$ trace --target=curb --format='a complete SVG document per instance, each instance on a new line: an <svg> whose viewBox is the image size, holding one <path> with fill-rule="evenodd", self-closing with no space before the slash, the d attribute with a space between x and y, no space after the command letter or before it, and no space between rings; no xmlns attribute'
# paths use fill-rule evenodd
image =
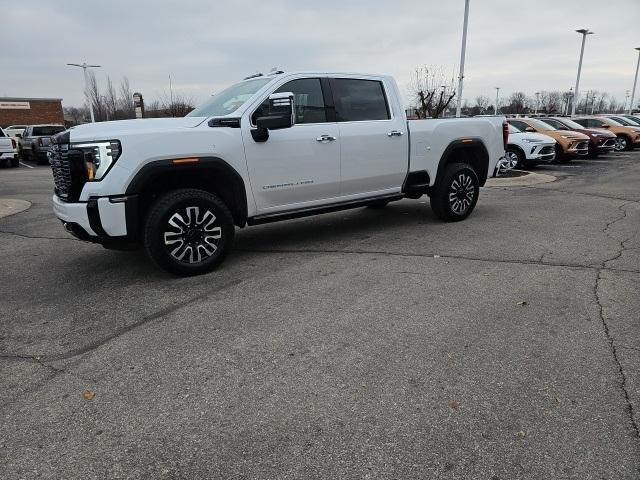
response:
<svg viewBox="0 0 640 480"><path fill-rule="evenodd" d="M27 201L18 199L6 199L0 198L0 218L6 217L12 215L22 212L31 207L31 203Z"/></svg>
<svg viewBox="0 0 640 480"><path fill-rule="evenodd" d="M549 183L558 179L552 175L529 172L525 175L517 177L501 177L491 178L487 180L485 187L503 187L522 186L526 186L544 183Z"/></svg>

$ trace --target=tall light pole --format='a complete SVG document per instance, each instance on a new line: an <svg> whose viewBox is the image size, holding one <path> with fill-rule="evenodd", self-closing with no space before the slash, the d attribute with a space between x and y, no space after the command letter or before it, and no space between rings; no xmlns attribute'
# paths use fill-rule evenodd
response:
<svg viewBox="0 0 640 480"><path fill-rule="evenodd" d="M85 62L81 63L83 64L78 64L68 63L67 66L72 66L79 67L83 69L84 76L85 94L86 95L87 88L88 82L87 72L87 68L100 68L100 65L89 65ZM88 102L90 111L91 121L93 124L95 121L93 107L90 98Z"/></svg>
<svg viewBox="0 0 640 480"><path fill-rule="evenodd" d="M497 115L498 115L498 107L499 91L501 87L495 87L496 91L496 96L494 114Z"/></svg>
<svg viewBox="0 0 640 480"><path fill-rule="evenodd" d="M540 92L535 92L536 98L536 104L534 112L534 115L537 115L537 113L539 106L539 100Z"/></svg>
<svg viewBox="0 0 640 480"><path fill-rule="evenodd" d="M638 72L640 68L640 47L634 48L639 52L634 81L629 107L628 114L631 114L633 110L633 105L635 94L638 77Z"/></svg>
<svg viewBox="0 0 640 480"><path fill-rule="evenodd" d="M572 117L574 114L575 116L576 104L579 98L579 85L585 45L586 36L595 33L585 29L580 29L575 32L582 34L582 42L577 75L572 106L571 113Z"/></svg>
<svg viewBox="0 0 640 480"><path fill-rule="evenodd" d="M460 117L461 115L462 98L463 86L464 72L464 68L466 49L467 28L468 24L468 18L469 6L470 0L465 0L465 9L464 13L463 34L462 39L461 54L459 76L458 91L457 93L458 99L456 111L456 117Z"/></svg>

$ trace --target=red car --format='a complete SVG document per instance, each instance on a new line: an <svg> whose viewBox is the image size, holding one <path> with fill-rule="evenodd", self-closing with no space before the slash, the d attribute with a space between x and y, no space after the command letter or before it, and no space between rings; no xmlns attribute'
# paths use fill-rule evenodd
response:
<svg viewBox="0 0 640 480"><path fill-rule="evenodd" d="M566 117L547 117L539 119L545 122L560 130L566 130L575 131L589 136L589 151L588 156L593 159L602 153L609 153L615 150L616 135L604 129L587 128Z"/></svg>

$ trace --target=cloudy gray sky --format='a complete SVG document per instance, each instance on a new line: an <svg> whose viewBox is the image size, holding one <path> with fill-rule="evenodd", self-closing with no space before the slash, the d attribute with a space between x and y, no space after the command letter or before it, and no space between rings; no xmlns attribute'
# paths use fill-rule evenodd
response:
<svg viewBox="0 0 640 480"><path fill-rule="evenodd" d="M141 91L148 100L168 91L168 74L173 77L173 88L198 101L246 75L276 66L285 70L342 70L394 74L403 90L408 86L411 73L417 65L438 65L456 74L459 60L464 0L327 0L321 1L267 0L100 1L96 0L20 1L1 0L0 15L0 96L62 97L66 106L82 105L82 71L64 65L85 60L104 66L95 73L103 86L107 74L116 82L127 75L133 89ZM493 86L500 86L505 96L517 89L531 94L537 90L567 90L575 81L581 36L573 30L586 26L597 33L588 37L580 91L593 89L610 92L621 100L632 86L637 52L632 49L640 46L640 0L471 0L464 98L472 101L478 95L494 96Z"/></svg>

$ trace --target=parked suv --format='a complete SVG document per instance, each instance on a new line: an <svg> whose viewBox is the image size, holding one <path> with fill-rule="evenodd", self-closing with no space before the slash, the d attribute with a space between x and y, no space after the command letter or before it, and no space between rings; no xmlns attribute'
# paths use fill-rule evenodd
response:
<svg viewBox="0 0 640 480"><path fill-rule="evenodd" d="M588 154L589 137L581 133L563 130L559 130L555 127L538 119L530 118L514 118L507 119L508 123L525 132L535 132L547 135L553 138L557 142L555 147L556 151L556 161L569 161L572 157L579 156L584 156Z"/></svg>
<svg viewBox="0 0 640 480"><path fill-rule="evenodd" d="M236 226L253 225L355 207L381 208L391 201L428 195L434 215L445 221L462 221L472 212L487 178L495 174L497 164L504 156L508 127L503 117L407 120L398 87L392 76L345 73L275 73L248 78L218 93L184 118L126 120L81 125L55 136L51 160L55 189L53 200L54 212L70 233L84 240L99 243L108 248L120 248L139 243L159 266L177 275L192 275L210 271L222 262L232 245Z"/></svg>
<svg viewBox="0 0 640 480"><path fill-rule="evenodd" d="M615 148L616 139L616 135L604 129L592 129L586 128L566 117L545 117L540 119L560 130L568 130L575 131L589 136L589 157L596 158L599 154L612 152Z"/></svg>
<svg viewBox="0 0 640 480"><path fill-rule="evenodd" d="M615 134L617 138L615 147L615 151L630 150L636 146L640 145L640 128L625 125L611 118L604 116L597 116L593 117L580 117L574 118L575 122L588 128L593 128L606 129Z"/></svg>
<svg viewBox="0 0 640 480"><path fill-rule="evenodd" d="M527 132L523 132L512 125L509 125L509 130L508 143L506 153L506 157L509 162L509 168L526 168L541 163L547 163L552 162L555 158L555 148L556 142L552 137L543 134Z"/></svg>
<svg viewBox="0 0 640 480"><path fill-rule="evenodd" d="M47 163L47 154L50 149L50 137L65 130L65 126L52 124L45 125L37 125L29 126L25 129L22 137L19 142L19 153L22 158L33 161L38 164L43 164Z"/></svg>

